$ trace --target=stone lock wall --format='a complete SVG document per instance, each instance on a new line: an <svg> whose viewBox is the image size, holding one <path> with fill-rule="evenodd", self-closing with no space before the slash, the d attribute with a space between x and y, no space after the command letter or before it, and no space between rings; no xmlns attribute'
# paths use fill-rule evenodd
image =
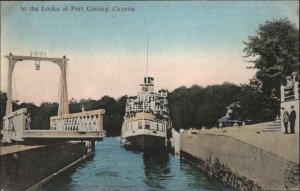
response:
<svg viewBox="0 0 300 191"><path fill-rule="evenodd" d="M181 137L181 154L183 158L194 163L201 168L214 175L225 182L241 190L299 190L299 164L284 159L280 157L264 151L251 145L244 143L230 137L215 135L203 134L191 135L184 133Z"/></svg>
<svg viewBox="0 0 300 191"><path fill-rule="evenodd" d="M4 155L1 155L1 190L7 191L8 190L16 191L19 190L25 190L53 174L77 160L88 152L85 142L67 142L61 143L53 144L28 150L12 153Z"/></svg>

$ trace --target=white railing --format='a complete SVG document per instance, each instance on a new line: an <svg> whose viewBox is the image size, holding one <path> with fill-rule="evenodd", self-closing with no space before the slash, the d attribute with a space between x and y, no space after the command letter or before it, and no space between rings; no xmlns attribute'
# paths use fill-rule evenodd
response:
<svg viewBox="0 0 300 191"><path fill-rule="evenodd" d="M3 122L4 124L3 129L1 132L1 133L3 136L2 141L6 142L10 142L11 139L19 141L20 141L24 140L22 138L23 132L25 129L28 116L27 115L27 110L26 108L22 108L3 117Z"/></svg>
<svg viewBox="0 0 300 191"><path fill-rule="evenodd" d="M78 113L70 114L59 116L55 116L50 118L50 130L67 131L77 131L81 132L98 131L103 131L103 115L105 111L101 109L99 110L89 111Z"/></svg>
<svg viewBox="0 0 300 191"><path fill-rule="evenodd" d="M292 86L288 87L284 86L281 86L281 102L297 99L299 99L299 83L296 81L295 81Z"/></svg>
<svg viewBox="0 0 300 191"><path fill-rule="evenodd" d="M12 131L22 130L25 129L27 114L26 116L27 110L26 108L23 108L3 117L4 125L3 130Z"/></svg>
<svg viewBox="0 0 300 191"><path fill-rule="evenodd" d="M7 115L3 118L4 126L1 132L3 136L1 141L10 143L12 141L24 141L24 138L70 138L83 138L81 139L90 138L98 138L103 136L103 114L106 112L103 109L78 113L70 114L59 116L55 116L50 118L50 130L30 130L30 119L27 113L27 108L23 108Z"/></svg>

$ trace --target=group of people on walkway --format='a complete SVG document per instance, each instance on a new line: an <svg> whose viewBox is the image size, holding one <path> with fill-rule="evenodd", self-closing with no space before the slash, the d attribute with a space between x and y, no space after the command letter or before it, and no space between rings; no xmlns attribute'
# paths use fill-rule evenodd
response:
<svg viewBox="0 0 300 191"><path fill-rule="evenodd" d="M285 130L285 134L288 134L288 125L290 122L290 134L294 134L295 132L295 127L296 115L296 111L294 110L294 106L291 106L291 110L290 113L283 107L281 108L283 112L282 111L283 117L283 121Z"/></svg>

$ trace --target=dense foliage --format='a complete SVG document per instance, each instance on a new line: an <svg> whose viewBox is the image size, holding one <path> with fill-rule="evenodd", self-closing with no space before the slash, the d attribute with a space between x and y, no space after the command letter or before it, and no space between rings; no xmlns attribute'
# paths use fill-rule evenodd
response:
<svg viewBox="0 0 300 191"><path fill-rule="evenodd" d="M255 65L252 67L257 69L257 72L255 76L257 80L261 82L261 87L260 89L264 95L269 97L273 102L273 104L279 112L280 85L285 82L286 76L291 75L291 73L299 70L299 29L294 26L291 22L286 19L280 19L278 20L268 21L261 25L259 25L256 36L249 36L248 41L244 42L245 46L244 52L246 53L245 57L252 57L255 59L250 61Z"/></svg>
<svg viewBox="0 0 300 191"><path fill-rule="evenodd" d="M193 127L194 128L210 127L217 126L217 119L223 117L227 111L226 107L234 102L239 102L241 107L236 110L234 114L235 118L241 121L254 123L272 120L276 117L276 111L268 98L259 91L252 85L243 85L239 86L228 83L223 83L225 84L209 86L205 88L195 85L189 88L183 87L178 88L169 94L169 102L170 116L172 120L174 128L177 130L181 128L185 129Z"/></svg>
<svg viewBox="0 0 300 191"><path fill-rule="evenodd" d="M207 88L203 88L200 86L195 85L190 88L182 87L176 89L170 93L168 98L169 104L170 116L174 126L177 130L180 128L201 127L204 126L210 127L217 123L217 119L225 115L226 111L226 106L230 104L234 100L233 96L237 93L238 87L232 84L225 84L221 85L208 86Z"/></svg>

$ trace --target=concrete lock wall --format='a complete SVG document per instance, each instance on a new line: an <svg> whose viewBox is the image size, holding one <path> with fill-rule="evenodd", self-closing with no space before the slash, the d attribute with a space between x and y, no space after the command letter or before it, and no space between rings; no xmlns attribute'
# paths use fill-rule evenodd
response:
<svg viewBox="0 0 300 191"><path fill-rule="evenodd" d="M77 160L88 152L85 142L67 142L63 143L59 143L36 148L8 154L4 155L1 155L1 191L12 190L23 190L27 189L72 163Z"/></svg>
<svg viewBox="0 0 300 191"><path fill-rule="evenodd" d="M299 190L299 164L291 162L250 145L239 141L230 137L214 135L200 134L195 135L184 133L181 137L181 153L184 158L193 162L202 168L213 174L222 180L242 190Z"/></svg>

